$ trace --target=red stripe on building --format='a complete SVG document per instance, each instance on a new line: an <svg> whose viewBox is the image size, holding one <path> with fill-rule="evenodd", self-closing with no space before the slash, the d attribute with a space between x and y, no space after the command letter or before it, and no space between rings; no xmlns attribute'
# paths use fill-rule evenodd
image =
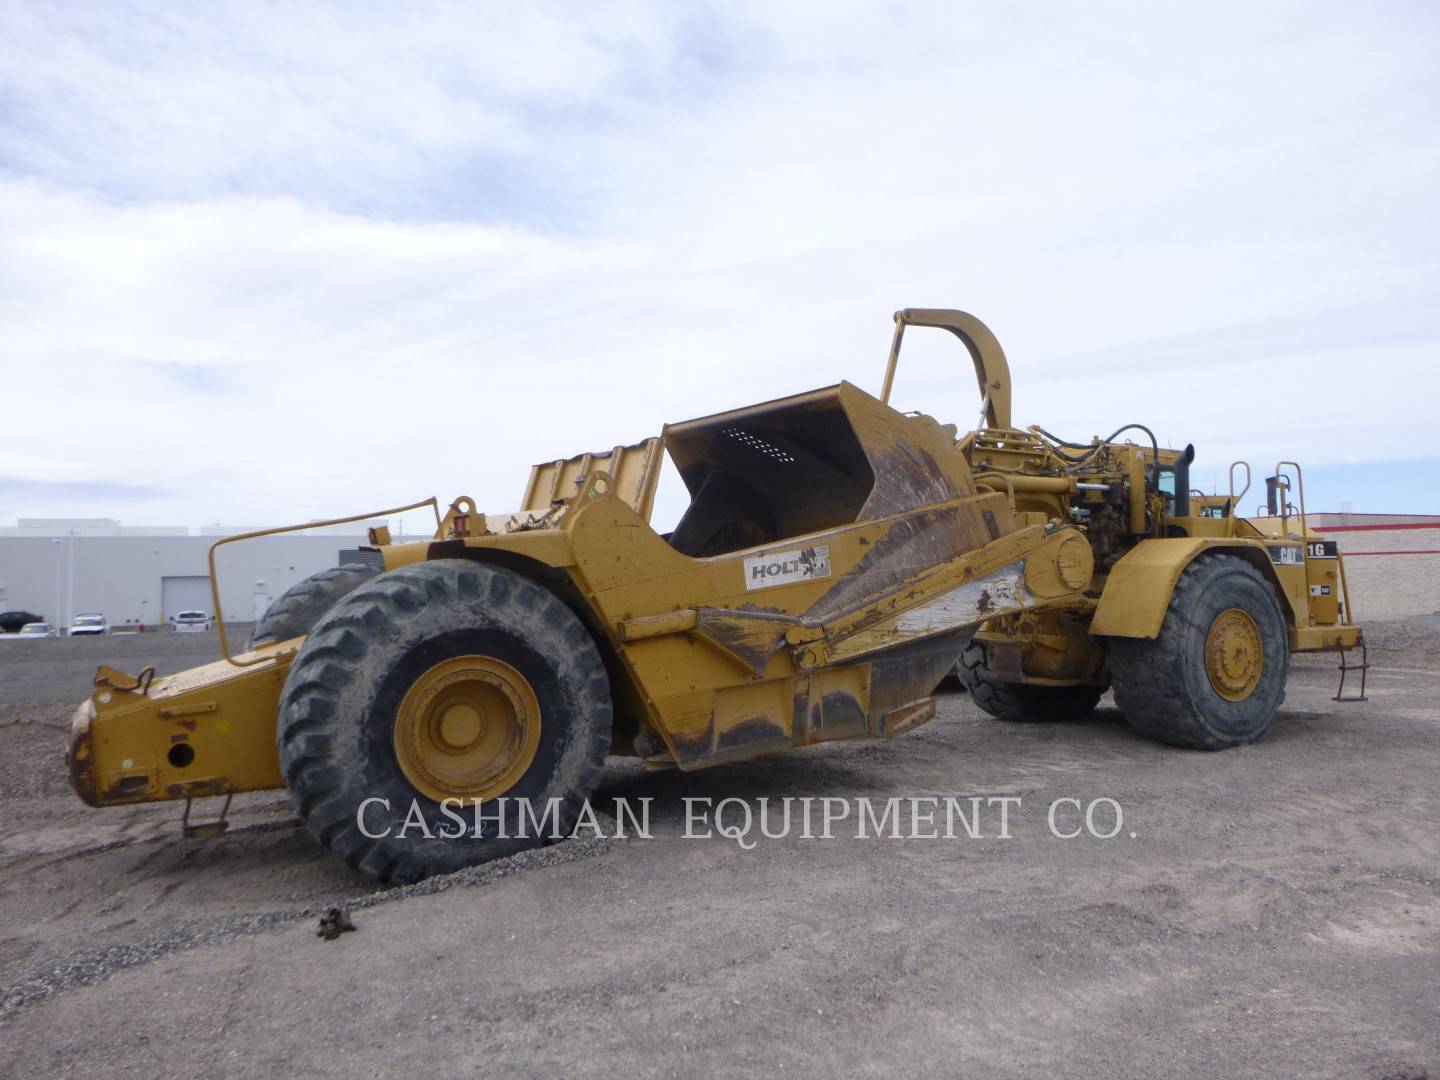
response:
<svg viewBox="0 0 1440 1080"><path fill-rule="evenodd" d="M1440 530L1440 522L1426 522L1422 523L1345 525L1311 526L1311 531L1318 532L1379 531L1391 531L1421 529L1431 529Z"/></svg>
<svg viewBox="0 0 1440 1080"><path fill-rule="evenodd" d="M1386 551L1360 551L1356 552L1346 551L1341 551L1342 557L1347 558L1365 556L1415 555L1440 555L1440 549L1432 549L1430 550L1408 550Z"/></svg>

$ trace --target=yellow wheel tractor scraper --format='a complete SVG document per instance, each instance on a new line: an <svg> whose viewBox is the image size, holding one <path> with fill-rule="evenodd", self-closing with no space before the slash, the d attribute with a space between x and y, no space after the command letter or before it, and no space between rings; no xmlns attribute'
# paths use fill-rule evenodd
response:
<svg viewBox="0 0 1440 1080"><path fill-rule="evenodd" d="M378 566L350 565L316 574L280 598L256 626L247 651L233 655L221 621L221 661L166 678L102 669L73 722L68 761L75 790L92 807L184 798L190 832L220 829L189 824L190 799L285 787L314 838L372 877L405 882L507 854L540 841L524 819L574 821L610 753L687 771L838 738L895 736L932 718L936 685L954 672L986 713L1011 721L1083 717L1108 686L1135 729L1176 746L1219 750L1263 736L1283 697L1290 653L1359 645L1336 546L1307 532L1299 466L1277 466L1264 515L1239 517L1238 462L1227 496L1191 493L1188 472L1194 451L1165 449L1139 424L1085 444L1011 426L1009 369L997 340L979 320L958 310L899 311L881 397L847 383L665 427L658 438L534 467L519 512L485 515L466 497L439 514L433 541L392 544L386 528L371 530ZM982 396L981 427L968 433L887 404L906 326L938 327L955 334L972 358ZM675 462L692 499L674 531L662 536L648 522L663 453ZM417 806L428 828L396 834Z"/></svg>

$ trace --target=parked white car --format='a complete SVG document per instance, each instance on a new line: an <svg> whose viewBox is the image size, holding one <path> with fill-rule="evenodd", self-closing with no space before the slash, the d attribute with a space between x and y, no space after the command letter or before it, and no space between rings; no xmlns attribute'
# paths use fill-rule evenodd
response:
<svg viewBox="0 0 1440 1080"><path fill-rule="evenodd" d="M171 618L169 623L172 631L177 632L201 632L210 630L212 625L211 616L206 612L195 610L179 612Z"/></svg>
<svg viewBox="0 0 1440 1080"><path fill-rule="evenodd" d="M75 616L69 630L69 637L108 634L108 624L104 615L99 613L83 613Z"/></svg>
<svg viewBox="0 0 1440 1080"><path fill-rule="evenodd" d="M24 625L15 637L22 639L33 639L53 637L58 636L56 629L47 623L33 622Z"/></svg>

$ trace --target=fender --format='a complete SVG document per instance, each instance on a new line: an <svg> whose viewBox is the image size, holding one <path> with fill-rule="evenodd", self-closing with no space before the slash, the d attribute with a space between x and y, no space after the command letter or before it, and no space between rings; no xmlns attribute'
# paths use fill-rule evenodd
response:
<svg viewBox="0 0 1440 1080"><path fill-rule="evenodd" d="M1175 586L1184 570L1195 557L1204 551L1221 550L1245 559L1258 569L1274 588L1289 626L1296 626L1295 611L1263 545L1259 542L1230 538L1186 538L1145 539L1119 560L1111 570L1089 629L1090 635L1138 638L1158 637Z"/></svg>

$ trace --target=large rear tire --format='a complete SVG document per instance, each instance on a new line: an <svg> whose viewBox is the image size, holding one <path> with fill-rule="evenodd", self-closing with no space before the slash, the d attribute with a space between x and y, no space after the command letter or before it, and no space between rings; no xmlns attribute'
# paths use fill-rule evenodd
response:
<svg viewBox="0 0 1440 1080"><path fill-rule="evenodd" d="M1284 697L1290 657L1286 621L1275 590L1253 565L1236 556L1219 553L1197 557L1182 573L1174 589L1160 633L1155 639L1108 638L1108 654L1117 704L1134 730L1165 743L1195 749L1218 750L1253 742L1266 734Z"/></svg>
<svg viewBox="0 0 1440 1080"><path fill-rule="evenodd" d="M281 696L277 739L286 788L309 832L353 867L381 881L410 882L511 854L568 833L600 776L610 741L612 713L608 677L596 646L577 616L551 592L515 572L465 560L435 560L384 573L351 592L316 624L292 666Z"/></svg>
<svg viewBox="0 0 1440 1080"><path fill-rule="evenodd" d="M263 640L282 641L308 634L322 616L351 591L382 572L382 568L360 563L350 563L316 573L294 585L273 602L252 629L248 647L252 649Z"/></svg>
<svg viewBox="0 0 1440 1080"><path fill-rule="evenodd" d="M1103 693L1103 688L1091 685L1053 686L997 682L990 679L984 642L972 641L965 648L954 672L978 706L992 717L1013 722L1071 721L1083 719L1093 711Z"/></svg>

